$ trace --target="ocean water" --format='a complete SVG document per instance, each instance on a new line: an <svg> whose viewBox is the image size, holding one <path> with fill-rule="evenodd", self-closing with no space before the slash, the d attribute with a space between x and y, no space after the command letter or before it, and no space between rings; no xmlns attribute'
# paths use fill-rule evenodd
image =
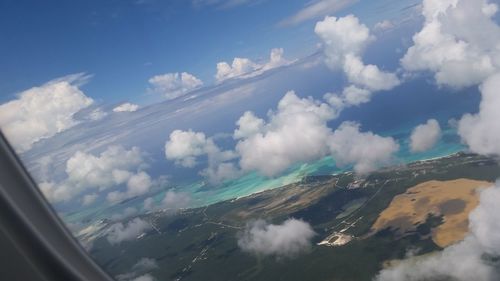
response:
<svg viewBox="0 0 500 281"><path fill-rule="evenodd" d="M187 193L192 198L190 207L203 206L248 195L299 181L306 175L334 174L349 170L353 167L338 167L330 156L310 163L298 163L280 176L273 178L267 178L255 172L246 175L218 186L207 186L198 172L207 165L206 159L200 159L197 169L188 169L177 166L171 161L166 161L163 149L171 131L178 129L204 132L208 137L220 134L228 136L217 140L222 149L233 149L235 144L231 137L236 121L247 109L264 119L269 110L273 110L286 92L293 89L299 97L310 96L320 101L326 92L339 92L343 83L341 76L335 75L322 64L317 64L313 67L304 67L308 61L321 58L315 54L303 62L253 79L239 81L201 90L195 93L199 97L186 100L177 100L166 103L156 104L125 116L113 116L98 123L73 128L39 144L23 158L33 173L37 174L37 160L46 155L51 155L52 159L59 159L52 170L64 177L65 160L83 146L92 153L98 153L111 144L119 144L125 147L137 146L148 153L152 160L148 172L153 178L168 174L170 182L164 186L155 188L148 194L114 206L109 206L103 197L98 205L74 211L75 203L57 206L67 222L93 221L121 213L130 206L142 212L145 198L152 197L158 204L169 189ZM380 135L393 137L400 145L400 150L395 156L392 164L397 165L425 159L445 156L466 149L449 120L457 120L465 113L474 113L478 108L480 96L476 87L459 91L437 87L431 82L433 77L423 76L409 81L388 92L374 94L371 102L358 107L352 107L344 110L339 118L327 123L333 130L345 121L359 122L362 131L371 131ZM443 129L443 136L434 148L423 153L414 154L409 151L408 139L415 126L426 122L430 118L437 119Z"/></svg>
<svg viewBox="0 0 500 281"><path fill-rule="evenodd" d="M175 192L183 192L189 194L192 200L189 207L200 207L210 205L219 202L246 196L300 181L305 175L321 175L336 174L352 170L352 166L337 167L335 161L330 155L314 162L297 164L290 168L283 175L273 178L268 178L256 172L249 173L235 180L229 181L217 187L209 187L202 181L196 181L189 184L180 185L175 188ZM407 164L416 161L447 156L451 154L466 150L466 146L461 143L455 128L447 126L443 129L441 138L437 144L431 149L425 152L419 153L411 153L409 149L409 144L408 139L412 131L413 127L402 128L388 132L382 135L393 137L400 145L400 151L396 154L392 165L396 165ZM102 206L73 213L65 216L65 221L72 222L87 220L91 222L104 218L108 218L114 214L122 212L127 208L135 208L140 212L143 208L143 204L144 196L128 202L110 207ZM170 187L165 188L147 196L153 198L154 201L159 204Z"/></svg>
<svg viewBox="0 0 500 281"><path fill-rule="evenodd" d="M230 181L219 187L215 188L207 188L202 184L198 183L185 187L181 187L177 190L189 193L193 199L193 206L200 206L212 204L221 201L246 196L255 193L283 186L292 183L300 181L305 175L320 175L335 174L352 170L352 166L338 167L331 155L314 162L297 164L292 167L281 176L274 178L267 178L255 172L246 175L236 180ZM405 164L420 160L442 157L465 150L466 148L460 141L455 129L448 127L443 130L441 139L433 148L425 152L419 153L411 153L409 147L408 138L413 128L391 132L391 134L385 134L395 138L400 145L400 150L395 156L393 164Z"/></svg>
<svg viewBox="0 0 500 281"><path fill-rule="evenodd" d="M332 157L328 156L309 163L298 163L291 167L280 176L273 178L268 178L256 172L249 173L235 180L229 181L217 186L207 186L201 177L193 177L191 182L171 183L155 190L151 193L118 205L110 206L103 204L93 208L88 208L80 211L64 214L64 221L72 223L89 223L121 213L127 208L135 208L139 212L144 212L143 203L145 198L152 197L159 204L168 190L173 189L177 192L187 193L191 198L190 207L199 207L252 194L279 187L299 181L306 175L318 175L335 174L351 170L350 166L338 167ZM434 107L430 108L433 112L423 112L413 115L400 115L399 120L403 125L391 125L393 117L389 114L385 116L376 115L378 118L373 118L373 111L366 110L365 114L358 115L358 120L362 125L362 131L372 131L383 136L393 137L400 144L400 150L395 156L392 165L399 165L416 161L446 156L467 149L461 141L455 128L451 126L449 120L459 118L463 111L469 110L455 106L449 107L443 106L439 111ZM409 138L413 129L417 125L425 122L429 118L437 118L442 128L442 136L438 143L430 150L420 153L411 153L409 147ZM373 106L380 104L387 106L387 97L381 97L380 100L374 99ZM381 130L379 124L388 124L389 129ZM472 100L470 104L475 104L474 94L469 94ZM403 107L404 101L390 101L397 102ZM335 128L336 123L329 126ZM366 121L371 117L371 122ZM344 117L348 120L352 118Z"/></svg>

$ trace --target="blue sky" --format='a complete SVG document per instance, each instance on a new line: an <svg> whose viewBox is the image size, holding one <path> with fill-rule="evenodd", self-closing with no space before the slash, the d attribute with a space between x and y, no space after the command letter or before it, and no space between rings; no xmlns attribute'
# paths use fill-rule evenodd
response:
<svg viewBox="0 0 500 281"><path fill-rule="evenodd" d="M450 153L467 145L483 154L482 138L496 145L498 133L490 128L498 118L489 116L498 110L482 111L481 96L490 93L476 86L495 84L494 73L500 69L497 57L500 29L494 16L497 6L476 0L460 0L462 4L434 16L424 5L439 5L439 0L427 0L421 8L419 0L316 0L312 1L244 0L192 0L186 1L130 0L126 1L48 1L3 1L0 5L0 62L0 126L51 202L73 208L84 208L99 203L112 205L126 198L150 196L156 188L176 188L194 193L208 186L226 197L225 183L235 183L236 196L268 187L268 183L283 176L287 181L290 169L330 157L342 168L348 166L363 174L394 163ZM440 139L440 127L425 127L438 131L427 150L413 151L413 129L432 119L451 137ZM429 33L427 27L443 21L454 23ZM237 180L256 174L263 177L243 184ZM457 48L463 56L448 56L445 48ZM481 64L478 72L476 61L492 62ZM453 17L455 12L468 17ZM453 38L436 42L435 38ZM366 151L369 155L349 152ZM464 4L475 4L473 10Z"/></svg>
<svg viewBox="0 0 500 281"><path fill-rule="evenodd" d="M187 71L209 84L213 83L217 61L231 61L235 57L246 57L256 61L265 61L273 47L285 48L285 58L298 58L314 52L318 41L313 31L317 19L325 16L320 13L308 20L293 24L281 24L315 2L292 0L286 2L274 0L246 1L224 0L163 1L151 0L99 1L7 1L0 2L0 34L2 34L0 75L3 81L0 85L1 101L11 100L15 93L41 84L55 78L74 73L85 72L93 75L91 82L84 88L87 95L101 102L112 103L131 100L139 104L152 99L146 95L149 78L158 74ZM334 13L340 15L354 13L370 26L385 18L401 17L400 10L416 1L346 1L346 8Z"/></svg>

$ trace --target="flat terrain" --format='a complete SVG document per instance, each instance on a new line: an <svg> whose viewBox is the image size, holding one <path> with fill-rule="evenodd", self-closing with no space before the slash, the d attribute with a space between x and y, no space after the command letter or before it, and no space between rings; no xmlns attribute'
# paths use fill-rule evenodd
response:
<svg viewBox="0 0 500 281"><path fill-rule="evenodd" d="M418 226L426 222L427 218L431 215L438 217L442 217L442 224L434 228L432 232L432 240L439 246L443 248L457 242L462 240L468 232L468 217L470 212L478 205L479 201L478 195L479 189L491 186L490 182L465 179L456 179L458 180L440 181L433 180L422 183L410 188L404 193L395 197L391 202L388 208L381 213L372 227L373 231L377 232L386 228L391 228L401 235L416 230Z"/></svg>
<svg viewBox="0 0 500 281"><path fill-rule="evenodd" d="M103 222L99 232L84 237L91 237L93 246L90 253L112 276L149 273L158 280L197 281L270 280L304 281L371 281L387 262L405 258L409 250L418 249L418 255L424 255L441 250L443 246L461 239L467 230L467 213L477 205L476 190L500 177L500 168L498 160L471 154L459 153L444 158L416 162L379 171L361 179L350 172L337 175L307 175L301 182L237 199L225 201L201 208L183 210L174 215L160 211L138 216L150 223L154 228L136 239L116 245L110 245L106 238L106 230L111 223ZM291 217L304 220L309 223L317 234L313 239L311 250L292 259L278 260L274 257L256 256L243 252L237 244L238 235L249 220L264 219L271 223L278 224ZM132 270L135 263L146 257L155 260L159 267L142 271Z"/></svg>

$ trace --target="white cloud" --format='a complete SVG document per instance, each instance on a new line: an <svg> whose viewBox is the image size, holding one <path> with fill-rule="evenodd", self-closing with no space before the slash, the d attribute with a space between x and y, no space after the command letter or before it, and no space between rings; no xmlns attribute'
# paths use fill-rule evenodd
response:
<svg viewBox="0 0 500 281"><path fill-rule="evenodd" d="M66 178L57 183L53 182L42 182L40 185L41 190L50 201L54 203L66 201L73 199L76 195L80 194L86 190L92 189L100 192L110 188L125 185L127 186L127 190L123 192L116 191L108 195L108 200L113 202L135 196L143 194L148 191L152 184L149 175L142 170L147 166L142 151L137 147L132 147L129 151L121 146L114 145L109 147L98 156L80 151L77 151L66 163Z"/></svg>
<svg viewBox="0 0 500 281"><path fill-rule="evenodd" d="M234 159L238 156L232 151L221 151L217 148L213 152L208 154L208 161L209 163L207 168L200 172L200 174L206 177L209 183L214 184L218 184L227 180L234 179L241 175L241 172L233 162L226 162Z"/></svg>
<svg viewBox="0 0 500 281"><path fill-rule="evenodd" d="M500 279L498 271L495 267L495 263L490 260L487 255L495 257L500 255L500 217L499 218L500 210L500 188L498 183L494 186L483 190L480 195L480 202L477 208L470 213L469 220L469 233L464 240L446 248L441 252L425 257L417 257L404 261L393 267L381 271L375 281L423 280L433 280L437 278L444 280L450 279L460 281L478 280L479 281L491 281Z"/></svg>
<svg viewBox="0 0 500 281"><path fill-rule="evenodd" d="M79 88L89 79L89 76L82 74L76 74L50 81L40 86L29 89L18 94L18 98L0 105L0 126L3 132L15 149L19 152L23 152L29 150L34 143L42 139L51 137L59 133L72 127L78 123L73 117L76 113L92 104L93 100L85 95Z"/></svg>
<svg viewBox="0 0 500 281"><path fill-rule="evenodd" d="M111 218L112 221L120 221L130 217L137 214L138 212L138 210L136 208L132 207L126 207L122 212L113 214L110 218Z"/></svg>
<svg viewBox="0 0 500 281"><path fill-rule="evenodd" d="M132 281L152 281L157 280L154 277L149 274L146 274L142 275L131 280Z"/></svg>
<svg viewBox="0 0 500 281"><path fill-rule="evenodd" d="M262 66L261 68L261 72L262 72L282 66L290 64L293 61L286 60L283 55L284 55L284 49L282 48L273 48L269 56L269 61Z"/></svg>
<svg viewBox="0 0 500 281"><path fill-rule="evenodd" d="M445 85L457 88L474 85L480 83L493 73L499 70L500 64L500 28L492 18L498 9L497 4L490 3L486 0L424 0L422 12L425 18L424 26L413 38L414 45L410 47L401 61L404 68L410 71L420 71L427 70L435 73L435 79L439 85Z"/></svg>
<svg viewBox="0 0 500 281"><path fill-rule="evenodd" d="M84 195L82 199L82 204L83 206L87 206L93 204L96 200L98 198L98 194L96 193L92 193L90 194Z"/></svg>
<svg viewBox="0 0 500 281"><path fill-rule="evenodd" d="M462 139L469 147L473 152L486 155L500 155L500 94L497 89L500 89L500 73L492 76L483 83L480 88L482 97L480 105L479 113L475 114L465 114L459 122L458 128L458 132Z"/></svg>
<svg viewBox="0 0 500 281"><path fill-rule="evenodd" d="M393 158L393 154L399 150L399 145L392 137L382 137L371 132L359 132L360 125L352 122L343 122L330 138L328 143L332 154L337 164L341 166L346 165L354 165L355 172L362 174L366 174L374 171L379 167L390 164Z"/></svg>
<svg viewBox="0 0 500 281"><path fill-rule="evenodd" d="M341 99L344 105L345 106L354 105L356 106L365 103L369 102L371 99L372 94L373 93L368 90L352 85L349 86L344 88Z"/></svg>
<svg viewBox="0 0 500 281"><path fill-rule="evenodd" d="M73 198L75 194L82 191L71 187L64 183L57 184L50 181L45 181L47 182L42 182L38 184L40 189L44 195L50 202L55 203L67 201Z"/></svg>
<svg viewBox="0 0 500 281"><path fill-rule="evenodd" d="M430 119L424 124L418 125L412 132L410 139L410 149L412 153L419 152L423 152L428 150L435 146L435 145L439 140L441 136L441 129L439 123L434 119Z"/></svg>
<svg viewBox="0 0 500 281"><path fill-rule="evenodd" d="M236 123L238 127L234 132L233 137L236 139L246 138L250 136L254 135L262 131L264 127L264 120L261 119L255 116L253 112L247 110L239 119Z"/></svg>
<svg viewBox="0 0 500 281"><path fill-rule="evenodd" d="M374 30L377 31L384 31L389 30L393 28L394 28L394 23L389 20L382 20L384 21L377 22L374 26Z"/></svg>
<svg viewBox="0 0 500 281"><path fill-rule="evenodd" d="M382 165L389 164L393 154L399 147L392 138L384 138L372 133L359 133L359 124L347 123L334 132L327 126L327 122L337 117L344 105L343 100L334 94L328 94L324 97L331 105L310 98L300 98L291 90L279 102L276 111L269 111L267 120L258 118L251 112L245 112L236 123L237 127L233 135L237 142L234 150L221 150L214 142L212 138L207 138L204 134L191 131L174 131L166 143L166 158L174 161L179 165L187 167L194 167L199 156L206 155L208 160L208 167L200 172L212 183L219 183L225 180L236 178L244 173L256 171L265 176L272 177L280 174L294 164L312 161L332 153L333 157L339 157L338 165L354 164L356 172L369 173ZM341 143L342 138L346 138L345 143ZM238 158L239 168L235 163ZM346 150L341 149L346 144Z"/></svg>
<svg viewBox="0 0 500 281"><path fill-rule="evenodd" d="M294 92L290 90L280 101L276 112L271 112L267 123L261 131L240 140L236 146L236 150L240 157L240 166L245 171L256 170L267 176L274 176L282 172L294 163L313 160L325 155L327 151L326 143L331 130L327 127L326 122L336 117L335 112L327 104L316 101L311 98L298 98ZM254 129L252 123L239 122L237 132L248 132ZM252 128L246 128L249 124Z"/></svg>
<svg viewBox="0 0 500 281"><path fill-rule="evenodd" d="M191 130L187 131L175 130L170 135L169 139L165 145L165 155L168 160L175 160L175 163L180 166L192 168L197 164L196 159L199 156L206 154L206 148L209 144L210 141L207 139L204 133L194 132Z"/></svg>
<svg viewBox="0 0 500 281"><path fill-rule="evenodd" d="M97 108L93 110L88 114L87 119L93 121L97 121L102 119L108 115L109 114L101 109L101 108Z"/></svg>
<svg viewBox="0 0 500 281"><path fill-rule="evenodd" d="M156 75L148 80L152 86L151 91L162 95L168 100L174 99L178 97L182 96L202 86L203 82L192 74L185 72L180 73L168 73L160 75Z"/></svg>
<svg viewBox="0 0 500 281"><path fill-rule="evenodd" d="M109 202L114 203L125 200L126 199L145 194L149 191L152 185L152 181L150 176L146 172L141 171L136 174L131 175L127 182L127 189L124 191L115 191L108 193L107 197L106 197Z"/></svg>
<svg viewBox="0 0 500 281"><path fill-rule="evenodd" d="M255 1L247 0L191 0L193 6L197 8L201 8L207 6L215 6L222 9L232 8L238 6L242 5L247 4L255 3Z"/></svg>
<svg viewBox="0 0 500 281"><path fill-rule="evenodd" d="M231 66L226 62L221 62L217 63L217 72L215 76L217 82L219 83L225 80L232 78L241 76L253 72L261 66L246 58L239 58L237 57L233 59Z"/></svg>
<svg viewBox="0 0 500 281"><path fill-rule="evenodd" d="M118 223L111 225L108 231L107 236L107 240L112 244L118 244L124 241L129 241L134 239L138 236L146 231L151 229L150 223L143 220L139 218L135 218L127 223L126 224Z"/></svg>
<svg viewBox="0 0 500 281"><path fill-rule="evenodd" d="M129 151L121 146L109 146L109 147L98 156L80 151L78 151L66 162L66 172L68 176L68 181L72 184L86 188L93 187L102 190L124 183L130 178L134 171L144 164L143 154L138 147L132 147Z"/></svg>
<svg viewBox="0 0 500 281"><path fill-rule="evenodd" d="M361 61L360 57L350 54L345 55L344 67L344 71L349 81L354 84L365 88L371 91L389 90L395 87L401 83L395 74L381 71L376 65L366 65Z"/></svg>
<svg viewBox="0 0 500 281"><path fill-rule="evenodd" d="M294 219L289 219L279 225L269 224L262 220L259 220L249 223L241 234L238 240L238 245L243 251L258 255L273 255L279 258L292 258L300 254L309 250L311 246L311 240L315 233L309 224L303 221Z"/></svg>
<svg viewBox="0 0 500 281"><path fill-rule="evenodd" d="M166 192L165 196L161 202L162 206L162 207L174 210L176 210L188 207L190 202L191 202L191 197L186 193L179 192L175 192L171 190L170 190Z"/></svg>
<svg viewBox="0 0 500 281"><path fill-rule="evenodd" d="M187 193L181 192L177 192L173 190L168 190L162 200L157 204L154 199L150 197L144 200L144 209L148 211L152 211L161 209L164 210L176 211L180 209L188 208L192 200L191 196Z"/></svg>
<svg viewBox="0 0 500 281"><path fill-rule="evenodd" d="M159 267L155 259L149 258L142 258L131 268L134 270L151 270Z"/></svg>
<svg viewBox="0 0 500 281"><path fill-rule="evenodd" d="M239 173L233 163L227 163L227 162L237 157L233 151L221 151L211 138L207 138L204 133L189 131L174 130L170 135L169 139L165 145L165 154L167 159L175 161L176 164L181 166L191 168L196 166L198 157L206 155L208 159L208 167L200 173L212 183L218 183L227 179L235 178Z"/></svg>
<svg viewBox="0 0 500 281"><path fill-rule="evenodd" d="M353 15L349 15L341 18L327 16L324 20L316 23L315 32L322 40L327 65L333 69L341 69L345 61L345 57L349 54L355 56L361 55L369 43L374 40L374 37L370 35L370 31L365 25L360 23L358 18Z"/></svg>
<svg viewBox="0 0 500 281"><path fill-rule="evenodd" d="M378 66L370 64L368 65L364 64L361 57L368 44L376 38L370 34L370 30L363 24L360 23L358 18L352 15L339 18L326 16L324 20L317 23L315 27L315 32L322 40L327 65L332 69L342 69L351 85L347 86L344 90L341 97L345 106L357 105L371 101L372 92L392 89L400 84L398 77L393 73L387 72L380 70Z"/></svg>
<svg viewBox="0 0 500 281"><path fill-rule="evenodd" d="M333 93L326 93L323 98L331 107L334 112L335 119L337 118L346 106L346 104L352 104L356 102L356 100L360 100L360 101L364 100L363 95L363 90L359 89L360 91L355 86L344 88L343 96Z"/></svg>
<svg viewBox="0 0 500 281"><path fill-rule="evenodd" d="M151 197L149 197L145 199L143 203L143 209L147 211L153 211L155 208L155 200Z"/></svg>
<svg viewBox="0 0 500 281"><path fill-rule="evenodd" d="M128 103L124 103L118 106L113 109L113 112L132 112L136 111L139 107L138 105L130 103L126 102Z"/></svg>
<svg viewBox="0 0 500 281"><path fill-rule="evenodd" d="M281 25L292 25L300 23L308 20L335 13L359 1L357 0L317 0L315 1L311 1L308 5L292 16L287 18L279 23Z"/></svg>
<svg viewBox="0 0 500 281"><path fill-rule="evenodd" d="M251 60L247 58L234 58L232 64L225 62L219 62L217 65L217 72L215 76L217 83L220 83L228 79L235 78L245 78L254 77L263 73L269 70L292 63L293 61L286 60L283 56L284 52L283 48L275 48L271 50L268 62L261 64L256 63Z"/></svg>
<svg viewBox="0 0 500 281"><path fill-rule="evenodd" d="M153 281L155 280L150 274L146 273L158 268L159 267L155 259L149 258L141 258L137 263L132 266L131 271L126 273L115 276L115 279L121 281Z"/></svg>

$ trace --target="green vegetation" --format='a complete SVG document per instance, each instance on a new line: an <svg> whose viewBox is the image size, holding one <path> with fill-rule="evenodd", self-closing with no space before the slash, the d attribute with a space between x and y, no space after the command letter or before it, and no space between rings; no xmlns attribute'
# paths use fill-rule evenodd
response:
<svg viewBox="0 0 500 281"><path fill-rule="evenodd" d="M142 257L154 258L160 266L151 272L159 280L319 280L370 281L382 267L385 261L404 258L408 250L418 249L420 255L441 249L430 238L431 229L443 222L441 217L431 216L413 232L401 236L388 229L374 233L369 230L382 210L386 208L395 196L418 184L432 179L445 180L464 178L493 181L500 175L500 170L497 161L479 156L460 153L443 159L415 163L374 173L365 179L355 179L351 173L334 176L306 177L302 182L237 200L221 202L205 208L187 210L175 215L167 215L160 212L141 216L155 224L159 232L150 230L144 238L111 246L103 236L96 240L91 254L113 276L129 272L134 264ZM263 218L274 223L279 223L290 217L301 219L311 224L317 234L311 251L292 259L277 259L273 257L256 257L241 251L237 244L238 234L249 220ZM332 233L347 229L344 233L355 237L350 243L337 247L319 246L315 244ZM353 200L364 200L363 204L346 216L337 218Z"/></svg>

